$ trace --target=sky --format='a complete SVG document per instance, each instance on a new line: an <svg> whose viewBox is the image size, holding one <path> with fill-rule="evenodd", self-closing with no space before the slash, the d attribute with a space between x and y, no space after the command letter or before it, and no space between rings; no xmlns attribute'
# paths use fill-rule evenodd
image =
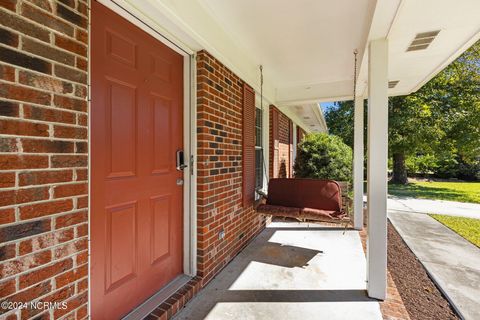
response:
<svg viewBox="0 0 480 320"><path fill-rule="evenodd" d="M334 106L334 102L324 102L320 103L323 113L324 112L325 114L325 111L333 107Z"/></svg>

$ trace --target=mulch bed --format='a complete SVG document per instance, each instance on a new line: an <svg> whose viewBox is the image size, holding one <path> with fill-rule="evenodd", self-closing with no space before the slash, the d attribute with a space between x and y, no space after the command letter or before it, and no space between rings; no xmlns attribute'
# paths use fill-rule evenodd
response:
<svg viewBox="0 0 480 320"><path fill-rule="evenodd" d="M388 269L393 279L405 306L412 320L437 319L460 319L446 299L430 278L423 266L406 244L398 233L389 221L388 228Z"/></svg>

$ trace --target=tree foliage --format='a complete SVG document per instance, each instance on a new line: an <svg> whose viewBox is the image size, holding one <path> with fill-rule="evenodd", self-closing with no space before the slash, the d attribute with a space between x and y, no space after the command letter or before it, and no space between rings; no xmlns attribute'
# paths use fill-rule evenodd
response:
<svg viewBox="0 0 480 320"><path fill-rule="evenodd" d="M351 181L352 177L352 149L343 142L341 138L323 133L311 133L306 136L299 145L296 159L294 167L296 177L305 178L330 179L340 181Z"/></svg>
<svg viewBox="0 0 480 320"><path fill-rule="evenodd" d="M424 163L416 167L421 171L430 170L443 177L480 178L480 42L479 41L415 93L409 95L389 98L389 154L393 159L393 181L398 177L398 182L406 183L406 176L402 180L402 170L413 174L414 162L429 159ZM353 146L353 101L339 102L332 108L326 112L325 116L330 133L340 136L348 145Z"/></svg>

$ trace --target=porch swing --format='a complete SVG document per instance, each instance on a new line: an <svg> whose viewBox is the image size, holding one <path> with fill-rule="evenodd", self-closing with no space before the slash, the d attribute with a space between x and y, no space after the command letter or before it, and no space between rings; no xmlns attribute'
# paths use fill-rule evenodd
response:
<svg viewBox="0 0 480 320"><path fill-rule="evenodd" d="M262 158L268 185L268 192L264 193L260 188L255 191L263 198L261 203L256 208L256 212L260 214L268 215L286 218L293 218L301 221L312 220L331 223L339 223L347 227L352 221L349 210L351 201L348 197L348 183L331 180L325 180L302 178L279 178L269 179L265 162ZM354 50L354 64L353 95L356 96L357 50ZM260 77L261 109L263 115L263 67L260 65Z"/></svg>

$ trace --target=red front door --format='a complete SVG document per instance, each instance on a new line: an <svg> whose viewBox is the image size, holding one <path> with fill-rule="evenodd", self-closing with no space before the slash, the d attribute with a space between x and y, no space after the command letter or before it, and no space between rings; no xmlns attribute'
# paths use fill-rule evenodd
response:
<svg viewBox="0 0 480 320"><path fill-rule="evenodd" d="M92 319L117 319L126 314L183 272L183 211L182 207L183 197L182 186L177 184L177 179L183 179L183 173L176 170L176 151L183 148L183 57L99 3L92 1L91 78L91 288Z"/></svg>

